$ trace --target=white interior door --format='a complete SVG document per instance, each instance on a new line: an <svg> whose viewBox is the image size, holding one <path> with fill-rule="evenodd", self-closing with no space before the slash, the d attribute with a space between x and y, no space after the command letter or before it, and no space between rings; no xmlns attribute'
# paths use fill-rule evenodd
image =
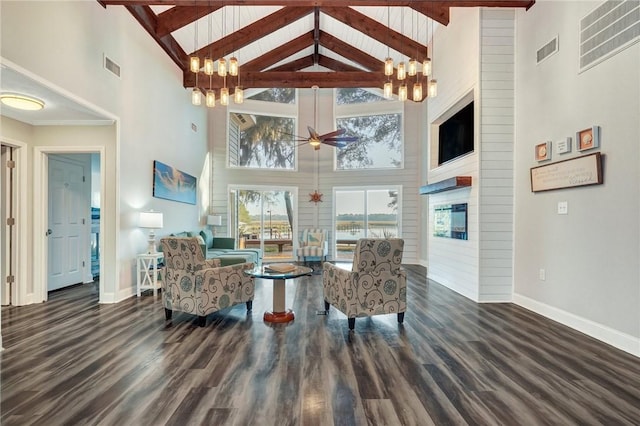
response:
<svg viewBox="0 0 640 426"><path fill-rule="evenodd" d="M9 175L10 171L6 166L9 156L10 147L2 144L0 154L1 161L0 186L2 189L2 196L0 199L0 222L1 226L0 233L0 277L2 281L1 288L1 305L7 305L11 303L10 296L10 285L6 278L9 273L11 260L10 251L10 228L7 224L8 208L11 192Z"/></svg>
<svg viewBox="0 0 640 426"><path fill-rule="evenodd" d="M85 186L84 178L86 170L84 164L70 159L53 156L49 156L49 171L48 180L49 184L48 217L48 291L83 282L83 274L85 263L84 255L85 241L87 230L88 195Z"/></svg>

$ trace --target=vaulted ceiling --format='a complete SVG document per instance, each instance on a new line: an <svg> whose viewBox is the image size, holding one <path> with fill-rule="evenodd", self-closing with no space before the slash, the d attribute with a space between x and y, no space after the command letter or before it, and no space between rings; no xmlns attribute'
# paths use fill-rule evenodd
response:
<svg viewBox="0 0 640 426"><path fill-rule="evenodd" d="M196 76L189 71L189 56L195 51L202 59L206 56L213 58L236 56L240 63L240 83L233 77L225 79L216 75L211 79L202 72L198 75L198 87L218 89L224 85L232 88L237 84L247 88L291 87L304 88L315 86L322 88L347 87L381 87L385 79L383 75L384 59L389 55L396 61L414 58L420 62L428 56L427 45L436 25L448 25L450 18L450 9L456 7L489 7L530 8L536 0L460 0L438 1L362 0L349 2L332 0L98 0L105 7L126 7L184 73L184 87L196 87Z"/></svg>

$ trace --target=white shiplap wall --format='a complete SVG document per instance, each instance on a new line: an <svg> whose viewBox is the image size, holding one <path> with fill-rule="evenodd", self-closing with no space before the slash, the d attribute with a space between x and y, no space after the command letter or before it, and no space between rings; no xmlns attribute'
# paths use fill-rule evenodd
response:
<svg viewBox="0 0 640 426"><path fill-rule="evenodd" d="M427 183L432 183L456 176L472 176L472 188L439 193L427 196L429 207L429 223L425 233L428 240L428 277L474 300L478 299L478 273L479 227L478 223L479 139L478 130L476 126L476 150L471 154L438 167L433 164L433 156L438 154L431 146L428 164ZM477 86L479 71L479 55L478 42L479 26L478 9L461 9L453 9L449 26L439 28L434 35L435 45L433 56L435 76L438 81L438 96L429 100L428 111L428 125L441 119L453 109L462 107L472 99L476 99L475 112L475 121L479 121ZM433 228L434 206L452 203L468 203L468 240L457 240L433 236ZM434 140L433 133L438 130L431 125L429 141Z"/></svg>
<svg viewBox="0 0 640 426"><path fill-rule="evenodd" d="M304 228L324 228L329 230L333 229L333 204L332 195L334 187L385 185L402 185L402 236L405 240L403 263L418 263L418 242L422 234L419 222L420 146L425 128L421 105L406 101L403 131L405 144L404 168L397 170L381 170L333 171L333 149L323 145L318 152L307 145L299 147L297 171L250 170L228 167L226 155L227 109L217 107L209 112L209 138L212 155L212 212L224 215L223 227L217 231L219 235L227 235L228 190L230 185L257 185L269 187L282 186L297 188L297 223L296 236ZM319 89L318 118L316 129L320 134L335 130L333 90ZM307 125L314 126L313 107L313 89L298 89L298 135L308 135ZM273 105L255 105L246 100L243 109L253 109L255 113L273 114ZM316 189L323 194L323 201L318 203L309 202L309 197ZM329 244L333 244L334 238L330 231Z"/></svg>
<svg viewBox="0 0 640 426"><path fill-rule="evenodd" d="M481 9L480 16L480 111L480 132L479 215L479 301L494 302L511 301L513 277L514 151L514 68L515 14L513 10L495 9Z"/></svg>

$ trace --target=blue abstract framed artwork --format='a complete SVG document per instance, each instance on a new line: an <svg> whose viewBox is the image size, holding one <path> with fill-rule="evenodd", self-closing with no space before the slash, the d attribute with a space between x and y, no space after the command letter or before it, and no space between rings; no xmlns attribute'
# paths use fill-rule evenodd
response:
<svg viewBox="0 0 640 426"><path fill-rule="evenodd" d="M197 188L197 180L195 177L185 173L175 168L156 160L153 169L153 197L191 204L196 204Z"/></svg>

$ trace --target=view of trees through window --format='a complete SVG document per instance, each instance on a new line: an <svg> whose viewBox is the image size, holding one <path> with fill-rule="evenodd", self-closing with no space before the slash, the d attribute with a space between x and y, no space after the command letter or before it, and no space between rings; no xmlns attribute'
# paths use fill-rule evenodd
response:
<svg viewBox="0 0 640 426"><path fill-rule="evenodd" d="M263 101L279 103L291 104L295 104L295 89L291 88L273 88L266 90L262 91L254 95L248 97L247 99Z"/></svg>
<svg viewBox="0 0 640 426"><path fill-rule="evenodd" d="M340 149L336 149L336 169L341 170L349 170L367 168L402 168L402 153L403 149L402 132L402 116L400 112L390 112L397 110L396 106L375 93L362 89L336 89L336 122L337 128L345 129L347 135L359 137L359 141ZM366 115L341 114L341 106L364 103L374 103L389 104L388 112L375 109L379 112Z"/></svg>
<svg viewBox="0 0 640 426"><path fill-rule="evenodd" d="M229 141L230 165L242 167L280 169L293 169L295 165L295 142L290 135L295 133L295 118L248 114L230 113L229 123L230 127Z"/></svg>

